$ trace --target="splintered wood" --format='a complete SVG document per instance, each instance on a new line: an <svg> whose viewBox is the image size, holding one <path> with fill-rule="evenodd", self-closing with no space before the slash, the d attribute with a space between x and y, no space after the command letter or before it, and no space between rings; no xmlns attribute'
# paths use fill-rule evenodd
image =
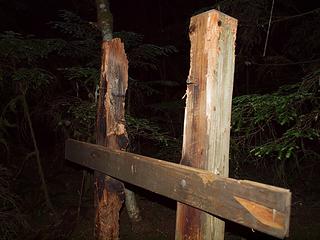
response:
<svg viewBox="0 0 320 240"><path fill-rule="evenodd" d="M218 11L213 10L197 15L191 18L189 33L191 42L190 63L190 70L187 82L187 95L184 124L184 137L181 164L208 170L219 176L228 176L229 164L229 148L230 126L233 81L234 67L234 56L237 21L234 19ZM177 240L187 239L198 240L204 240L208 239L220 240L224 239L224 222L221 220L209 214L181 203L178 203L177 210L176 235Z"/></svg>
<svg viewBox="0 0 320 240"><path fill-rule="evenodd" d="M116 150L125 149L128 143L128 137L124 126L125 120L125 111L124 106L125 102L125 98L128 82L128 63L124 49L123 43L118 38L113 40L103 42L102 49L101 75L99 97L97 113L97 130L96 143ZM122 206L124 199L124 188L122 183L96 170L94 174L95 182L95 239L99 240L114 239L119 239L119 212Z"/></svg>

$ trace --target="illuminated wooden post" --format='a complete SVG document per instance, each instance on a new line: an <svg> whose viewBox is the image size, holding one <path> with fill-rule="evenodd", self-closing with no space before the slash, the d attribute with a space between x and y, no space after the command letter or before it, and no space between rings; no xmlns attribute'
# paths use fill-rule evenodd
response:
<svg viewBox="0 0 320 240"><path fill-rule="evenodd" d="M191 42L190 63L190 70L187 82L187 95L184 124L184 137L181 164L211 171L217 175L227 177L229 169L229 148L230 126L232 96L234 67L236 30L237 26L237 20L215 10L212 10L195 16L191 18L189 33ZM178 203L177 210L176 235L177 240L185 239L200 240L220 240L224 239L224 222L221 220L209 214L184 204Z"/></svg>

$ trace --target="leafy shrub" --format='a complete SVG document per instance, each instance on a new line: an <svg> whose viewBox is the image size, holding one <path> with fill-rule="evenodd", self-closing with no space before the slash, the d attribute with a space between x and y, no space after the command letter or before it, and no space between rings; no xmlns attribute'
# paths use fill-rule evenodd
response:
<svg viewBox="0 0 320 240"><path fill-rule="evenodd" d="M275 164L278 170L278 177L285 182L286 171L284 170L292 167L298 171L302 159L307 152L320 161L319 151L315 146L319 140L320 134L320 130L319 117L320 113L319 90L318 80L320 76L320 69L305 77L301 83L285 86L281 88L275 93L262 95L246 95L237 97L233 100L232 123L232 148L234 152L234 156L250 156L242 159L235 158L235 161L247 161L259 164L263 160L269 160L271 164Z"/></svg>

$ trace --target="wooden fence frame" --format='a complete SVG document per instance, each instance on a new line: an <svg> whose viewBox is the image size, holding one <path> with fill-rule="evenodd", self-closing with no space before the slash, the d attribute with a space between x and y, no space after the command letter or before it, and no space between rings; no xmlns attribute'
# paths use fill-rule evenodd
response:
<svg viewBox="0 0 320 240"><path fill-rule="evenodd" d="M174 199L178 201L176 229L176 239L190 239L195 240L206 239L222 240L224 236L224 223L222 219L227 219L280 238L288 236L291 201L291 194L289 190L253 182L228 178L230 125L235 52L235 44L237 20L215 10L211 10L192 17L189 30L191 45L189 76L187 82L187 96L184 125L184 137L181 164L175 164L122 151L127 145L127 136L124 125L124 99L128 78L128 67L122 42L116 39L104 43L97 124L97 143L101 146L70 140L66 141L66 159L95 170L96 182L96 210L95 239L118 239L119 235L118 231L119 212L123 199L123 184L117 180L125 181Z"/></svg>

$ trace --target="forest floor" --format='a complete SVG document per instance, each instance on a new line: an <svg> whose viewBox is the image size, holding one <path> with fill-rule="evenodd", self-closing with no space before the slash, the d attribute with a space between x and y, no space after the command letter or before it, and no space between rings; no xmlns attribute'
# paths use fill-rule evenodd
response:
<svg viewBox="0 0 320 240"><path fill-rule="evenodd" d="M17 191L22 201L22 208L30 227L29 237L21 236L21 239L36 240L50 240L61 239L80 240L84 239L88 240L92 239L93 227L93 184L92 175L86 175L83 178L83 170L75 165L63 162L53 162L52 166L60 165L60 167L51 168L47 173L47 179L49 192L59 220L56 220L52 212L48 211L43 200L42 193L40 186L36 168L32 164L25 166L26 170L19 177L21 180L17 182ZM176 203L174 201L150 192L137 188L137 200L141 211L142 219L140 223L132 225L124 206L120 215L120 240L167 240L174 239ZM287 239L298 240L320 240L320 187L318 170L313 171L316 173L314 178L311 178L309 182L297 181L289 187L293 195L290 228L290 237ZM233 223L227 221L225 239L228 240L237 240L244 239L253 240L276 239L271 237ZM273 180L270 171L261 171L256 168L247 168L245 172L239 178L243 178L271 184ZM82 195L80 200L81 191Z"/></svg>

